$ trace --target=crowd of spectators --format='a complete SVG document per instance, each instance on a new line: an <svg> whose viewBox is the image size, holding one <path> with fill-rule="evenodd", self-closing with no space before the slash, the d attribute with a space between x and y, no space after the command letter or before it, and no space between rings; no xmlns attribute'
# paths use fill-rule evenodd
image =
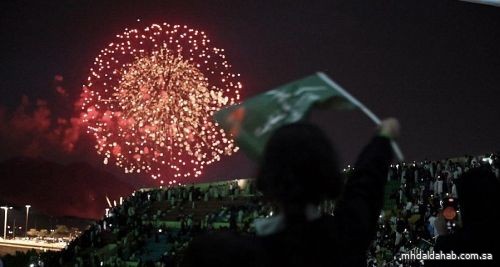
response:
<svg viewBox="0 0 500 267"><path fill-rule="evenodd" d="M255 231L253 224L254 220L274 215L277 208L264 203L252 180L235 180L231 181L194 185L181 185L173 187L137 190L119 205L112 207L102 219L94 223L63 251L45 253L35 257L31 255L32 266L177 266L182 259L184 251L193 237L203 233L222 231L233 231L245 235L253 235ZM400 255L414 249L431 250L438 235L450 233L461 226L459 200L456 190L456 180L465 172L480 165L490 166L493 172L499 177L498 157L494 154L484 157L464 157L450 160L404 163L391 165L387 179L385 206L380 215L377 234L369 250L367 266L402 266ZM326 201L319 207L323 213L334 214L334 202ZM457 213L444 219L443 210L449 206ZM423 262L411 262L404 265L420 266ZM350 166L343 171L348 175L353 170Z"/></svg>
<svg viewBox="0 0 500 267"><path fill-rule="evenodd" d="M490 168L499 180L498 155L493 154L485 156L457 158L438 161L426 161L391 165L388 175L388 184L397 185L386 189L386 207L382 212L380 216L377 235L368 253L369 255L368 266L402 266L401 254L408 253L412 250L420 250L425 251L432 250L438 236L452 234L462 225L460 205L460 199L457 193L457 180L464 173L473 168L482 167ZM406 262L403 266L421 266L424 262L416 261L414 262Z"/></svg>
<svg viewBox="0 0 500 267"><path fill-rule="evenodd" d="M251 180L235 180L202 185L185 185L165 188L143 189L136 191L121 204L111 208L102 219L94 223L80 236L71 243L66 249L59 253L45 253L38 265L53 266L175 266L182 258L182 253L193 237L201 233L230 230L245 233L253 233L252 222L256 218L270 215L270 207L262 204Z"/></svg>

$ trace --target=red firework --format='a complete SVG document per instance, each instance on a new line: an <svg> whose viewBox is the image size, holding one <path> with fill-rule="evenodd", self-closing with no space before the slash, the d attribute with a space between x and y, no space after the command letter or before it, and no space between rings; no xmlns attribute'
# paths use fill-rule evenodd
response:
<svg viewBox="0 0 500 267"><path fill-rule="evenodd" d="M171 183L178 183L190 177L198 177L205 166L219 160L223 154L229 155L238 149L231 138L224 133L212 119L213 113L223 107L237 102L242 85L238 79L240 75L232 73L223 49L215 48L204 32L184 26L162 23L149 26L143 29L125 29L123 33L116 36L96 57L87 82L83 89L83 119L87 126L87 132L95 136L97 153L102 156L104 164L114 164L124 169L125 173L149 173L152 178Z"/></svg>

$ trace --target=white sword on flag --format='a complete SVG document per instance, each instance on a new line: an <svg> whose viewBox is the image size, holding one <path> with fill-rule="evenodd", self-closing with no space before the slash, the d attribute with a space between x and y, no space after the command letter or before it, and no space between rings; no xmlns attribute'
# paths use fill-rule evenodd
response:
<svg viewBox="0 0 500 267"><path fill-rule="evenodd" d="M379 118L363 104L356 99L339 85L332 80L325 74L322 72L317 72L317 75L325 82L334 88L340 93L348 100L366 114L375 124L380 125L381 122ZM398 160L402 162L404 159L404 157L401 150L397 144L393 139L391 143L392 148Z"/></svg>

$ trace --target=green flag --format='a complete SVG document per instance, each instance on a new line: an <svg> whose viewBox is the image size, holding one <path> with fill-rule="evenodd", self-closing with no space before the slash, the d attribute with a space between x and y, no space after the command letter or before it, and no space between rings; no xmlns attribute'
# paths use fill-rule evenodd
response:
<svg viewBox="0 0 500 267"><path fill-rule="evenodd" d="M354 108L357 106L352 101L346 98L345 91L333 82L323 73L318 73L279 87L248 99L242 103L228 107L219 111L215 115L216 121L228 132L235 138L237 144L252 157L257 158L262 154L267 141L274 130L283 125L293 123L298 121L305 117L308 112L314 105L323 104L327 104L339 109Z"/></svg>

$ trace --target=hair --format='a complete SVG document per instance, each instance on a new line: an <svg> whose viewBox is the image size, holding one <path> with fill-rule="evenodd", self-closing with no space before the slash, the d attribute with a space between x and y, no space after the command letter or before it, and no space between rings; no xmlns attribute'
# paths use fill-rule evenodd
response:
<svg viewBox="0 0 500 267"><path fill-rule="evenodd" d="M491 170L486 167L476 167L471 169L463 174L459 179L457 183L457 192L460 205L462 209L464 225L472 222L487 221L497 221L491 218L498 218L497 210L500 204L498 198L500 191L500 184Z"/></svg>
<svg viewBox="0 0 500 267"><path fill-rule="evenodd" d="M339 171L337 156L332 145L322 130L316 126L308 123L300 122L282 126L273 133L266 146L261 161L256 183L258 190L262 192L265 197L280 204L284 208L285 214L298 210L308 204L318 204L325 199L335 199L341 192L343 185L343 179Z"/></svg>

